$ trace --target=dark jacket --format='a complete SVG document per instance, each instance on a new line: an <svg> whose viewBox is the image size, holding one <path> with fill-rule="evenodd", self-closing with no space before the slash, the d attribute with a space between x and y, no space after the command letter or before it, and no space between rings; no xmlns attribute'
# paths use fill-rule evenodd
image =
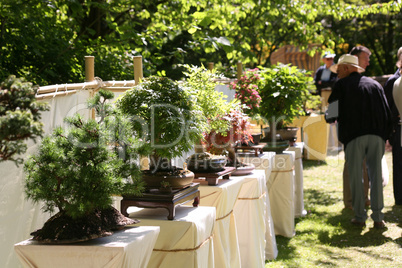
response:
<svg viewBox="0 0 402 268"><path fill-rule="evenodd" d="M384 87L385 94L390 108L391 109L393 122L394 128L398 125L400 119L399 117L399 113L396 106L394 102L393 93L393 86L396 80L401 76L400 73L399 69L398 69L395 74L390 77L385 84Z"/></svg>
<svg viewBox="0 0 402 268"><path fill-rule="evenodd" d="M332 72L331 72L329 81L322 81L321 84L317 84L319 80L320 82L322 73L325 68L325 65L321 65L317 70L314 77L315 85L317 89L316 95L321 95L321 89L324 88L328 88L328 87L332 88L337 78L337 74Z"/></svg>
<svg viewBox="0 0 402 268"><path fill-rule="evenodd" d="M382 86L376 81L370 78L363 76L355 72L346 77L338 80L334 86L328 101L330 105L338 100L338 136L340 141L346 146L348 142L360 136L371 134L380 136L385 141L389 138L392 128L391 112Z"/></svg>

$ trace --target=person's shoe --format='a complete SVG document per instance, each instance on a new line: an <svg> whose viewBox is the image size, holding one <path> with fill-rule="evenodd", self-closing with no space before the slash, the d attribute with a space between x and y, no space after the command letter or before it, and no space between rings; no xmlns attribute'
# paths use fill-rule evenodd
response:
<svg viewBox="0 0 402 268"><path fill-rule="evenodd" d="M374 228L378 229L382 229L386 227L385 223L383 220L379 222L374 222Z"/></svg>
<svg viewBox="0 0 402 268"><path fill-rule="evenodd" d="M354 218L351 220L352 225L359 227L365 227L366 225L366 223L364 222L359 221Z"/></svg>

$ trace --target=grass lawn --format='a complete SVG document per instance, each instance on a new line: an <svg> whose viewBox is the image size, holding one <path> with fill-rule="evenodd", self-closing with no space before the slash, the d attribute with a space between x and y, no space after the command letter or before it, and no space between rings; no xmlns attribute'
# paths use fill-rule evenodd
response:
<svg viewBox="0 0 402 268"><path fill-rule="evenodd" d="M279 255L276 260L267 261L265 267L396 267L402 267L402 206L394 206L392 179L392 155L390 151L385 153L390 175L389 183L384 189L384 210L387 229L379 230L373 228L373 221L369 217L363 230L351 225L350 220L354 215L352 211L343 209L342 180L342 174L344 163L344 154L342 153L327 157L325 161L303 160L304 206L308 213L306 217L296 218L296 235L292 238L276 236ZM370 209L368 215L372 214Z"/></svg>

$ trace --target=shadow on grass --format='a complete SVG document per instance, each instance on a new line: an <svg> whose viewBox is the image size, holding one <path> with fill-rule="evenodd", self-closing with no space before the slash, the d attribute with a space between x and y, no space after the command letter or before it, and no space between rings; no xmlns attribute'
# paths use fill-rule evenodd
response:
<svg viewBox="0 0 402 268"><path fill-rule="evenodd" d="M309 160L303 159L303 169L307 169L306 170L311 168L323 166L327 165L327 162L326 161L318 160Z"/></svg>
<svg viewBox="0 0 402 268"><path fill-rule="evenodd" d="M306 205L310 206L319 205L327 206L332 205L340 201L342 201L338 198L335 198L330 194L335 192L322 192L315 189L305 189L304 192L304 198L307 200Z"/></svg>

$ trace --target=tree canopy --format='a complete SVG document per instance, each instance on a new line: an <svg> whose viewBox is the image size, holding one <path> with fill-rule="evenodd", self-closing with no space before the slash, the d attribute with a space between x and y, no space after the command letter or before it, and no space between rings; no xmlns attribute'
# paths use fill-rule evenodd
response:
<svg viewBox="0 0 402 268"><path fill-rule="evenodd" d="M176 80L183 76L181 64L200 65L209 61L232 67L238 60L250 67L261 65L269 66L269 58L272 52L286 44L293 44L303 48L311 44L320 44L319 48L331 48L340 53L345 52L356 44L362 44L373 50L372 70L379 74L393 72L396 51L401 44L401 0L391 1L320 0L316 1L282 0L235 0L231 1L213 0L179 0L173 1L157 0L32 0L28 2L23 0L3 0L0 4L0 44L2 53L0 59L0 80L11 74L25 77L30 81L41 85L82 81L83 75L84 55L95 55L96 75L107 80L120 79L132 79L132 55L142 55L144 60L144 76L160 73Z"/></svg>

